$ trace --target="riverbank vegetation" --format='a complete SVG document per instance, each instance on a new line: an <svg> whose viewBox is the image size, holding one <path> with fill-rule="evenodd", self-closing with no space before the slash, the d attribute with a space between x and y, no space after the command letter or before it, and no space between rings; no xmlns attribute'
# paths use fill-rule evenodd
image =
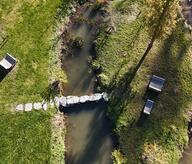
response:
<svg viewBox="0 0 192 164"><path fill-rule="evenodd" d="M62 113L57 113L52 117L51 124L52 133L51 138L51 154L50 163L53 164L61 164L65 163L65 139L66 129L64 122L64 118Z"/></svg>
<svg viewBox="0 0 192 164"><path fill-rule="evenodd" d="M55 40L51 40L55 31L53 31L53 26L56 26L56 19L59 20L66 15L68 7L70 1L56 0L54 1L50 0L44 1L24 0L2 0L0 3L0 58L2 58L7 52L13 55L18 61L16 66L4 79L0 79L0 131L1 135L0 140L0 161L4 163L49 163L54 150L51 147L52 132L53 132L51 121L53 116L53 111L38 111L15 113L12 108L17 104L29 102L42 101L42 94L49 85L50 75L50 63L55 61L50 61L50 53L53 54Z"/></svg>
<svg viewBox="0 0 192 164"><path fill-rule="evenodd" d="M191 46L188 32L184 27L182 21L178 20L176 26L173 30L170 36L165 39L160 39L156 42L134 78L131 84L128 83L133 69L137 64L141 58L146 48L149 41L149 35L146 27L143 23L141 6L145 1L133 0L122 1L113 1L111 5L112 19L116 30L111 35L107 35L105 26L98 37L97 44L98 58L92 65L103 70L98 76L99 85L98 90L108 90L111 97L109 104L109 114L115 125L115 130L119 137L119 148L126 158L128 163L140 163L141 161L145 163L178 163L182 152L188 140L187 131L187 124L186 113L190 107L192 87L192 75L191 58L192 46ZM166 84L162 93L158 96L152 95L146 91L149 80L152 74L158 75L166 79ZM149 117L145 119L141 118L142 109L147 98L155 99L155 107Z"/></svg>

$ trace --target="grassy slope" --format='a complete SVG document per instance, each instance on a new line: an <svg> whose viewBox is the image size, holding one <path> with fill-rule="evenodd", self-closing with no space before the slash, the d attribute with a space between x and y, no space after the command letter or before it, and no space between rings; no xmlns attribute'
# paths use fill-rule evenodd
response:
<svg viewBox="0 0 192 164"><path fill-rule="evenodd" d="M17 102L18 103L25 102L33 100L37 100L41 98L40 95L45 88L48 84L49 53L50 48L51 44L50 41L52 26L55 20L55 16L58 8L62 2L61 0L55 0L54 2L50 0L46 1L37 1L27 0L25 1L17 0L17 2L13 1L4 1L6 0L0 2L1 13L2 17L0 20L0 23L9 38L8 41L2 49L0 49L0 57L3 57L6 52L8 52L12 54L18 59L18 63L15 69L1 82L0 89L1 90L0 97L0 104L4 105L5 104Z"/></svg>
<svg viewBox="0 0 192 164"><path fill-rule="evenodd" d="M150 163L177 163L187 139L187 123L185 117L186 110L189 106L191 101L190 95L192 91L192 75L191 58L192 46L188 43L190 42L182 25L179 24L171 36L164 41L157 41L152 50L131 84L131 92L128 88L127 79L129 79L131 72L131 68L137 63L147 46L148 38L146 31L142 26L142 22L141 18L137 18L135 21L129 22L124 20L129 20L134 13L130 13L135 2L130 0L131 1L123 1L116 5L117 9L114 9L114 19L116 21L119 10L123 8L123 12L121 12L121 20L116 23L117 27L117 31L113 33L105 42L104 46L101 47L104 36L102 32L98 41L99 57L95 64L96 65L101 65L103 71L101 76L101 80L104 88L112 88L112 98L110 102L109 112L115 122L117 132L120 137L120 145L121 149L128 159L129 163L140 163L142 154L149 157L147 161ZM164 91L157 97L154 96L149 93L146 93L146 87L151 74L157 74L167 79ZM140 118L143 105L147 97L151 97L156 102L154 110L148 119L142 119ZM154 157L153 162L149 159Z"/></svg>
<svg viewBox="0 0 192 164"><path fill-rule="evenodd" d="M48 84L49 53L51 45L50 38L52 34L52 26L54 23L58 7L63 3L62 7L64 13L66 10L67 1L56 0L54 1L50 0L46 1L22 0L2 0L0 3L0 31L3 27L3 33L9 37L8 41L4 47L0 51L0 57L3 57L4 53L8 52L13 54L19 61L16 67L0 84L0 130L1 137L0 138L0 163L50 163L50 154L51 126L50 122L51 118L50 114L39 111L35 111L28 113L12 113L7 110L6 112L4 104L13 103L17 103L15 104L41 99L40 94ZM59 14L63 14L61 10Z"/></svg>

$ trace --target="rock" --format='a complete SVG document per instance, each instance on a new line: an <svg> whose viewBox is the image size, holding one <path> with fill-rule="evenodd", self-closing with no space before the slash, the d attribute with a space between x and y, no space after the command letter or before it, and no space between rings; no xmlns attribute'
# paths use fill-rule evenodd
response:
<svg viewBox="0 0 192 164"><path fill-rule="evenodd" d="M109 98L107 93L105 91L102 95L102 96L105 101L109 101Z"/></svg>
<svg viewBox="0 0 192 164"><path fill-rule="evenodd" d="M16 106L16 110L19 111L23 111L24 109L24 105L22 104L20 104Z"/></svg>
<svg viewBox="0 0 192 164"><path fill-rule="evenodd" d="M47 110L48 108L48 104L47 103L43 103L42 106L43 110Z"/></svg>
<svg viewBox="0 0 192 164"><path fill-rule="evenodd" d="M91 102L95 101L98 101L102 98L102 94L97 93L89 96L89 101L93 101Z"/></svg>
<svg viewBox="0 0 192 164"><path fill-rule="evenodd" d="M94 95L90 95L89 97L89 101L93 102L94 100L95 102L95 98Z"/></svg>
<svg viewBox="0 0 192 164"><path fill-rule="evenodd" d="M94 93L95 101L98 101L102 99L102 95L104 94L97 93L95 95Z"/></svg>
<svg viewBox="0 0 192 164"><path fill-rule="evenodd" d="M59 97L55 97L54 100L55 103L58 108L60 106Z"/></svg>
<svg viewBox="0 0 192 164"><path fill-rule="evenodd" d="M83 96L82 95L79 99L80 103L84 103L88 101L89 101L89 96L87 95Z"/></svg>
<svg viewBox="0 0 192 164"><path fill-rule="evenodd" d="M79 97L77 96L67 96L67 105L69 105L78 104L79 102Z"/></svg>
<svg viewBox="0 0 192 164"><path fill-rule="evenodd" d="M64 107L68 106L67 105L67 98L63 96L59 99L59 101L60 105Z"/></svg>
<svg viewBox="0 0 192 164"><path fill-rule="evenodd" d="M36 102L33 104L33 108L36 110L42 109L42 104L38 102Z"/></svg>
<svg viewBox="0 0 192 164"><path fill-rule="evenodd" d="M25 109L23 110L27 111L31 111L33 107L32 103L29 103L25 104Z"/></svg>

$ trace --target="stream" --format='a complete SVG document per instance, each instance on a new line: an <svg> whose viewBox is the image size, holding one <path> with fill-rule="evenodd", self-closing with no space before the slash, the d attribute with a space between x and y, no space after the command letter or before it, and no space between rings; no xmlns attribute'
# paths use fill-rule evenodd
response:
<svg viewBox="0 0 192 164"><path fill-rule="evenodd" d="M112 130L112 126L106 115L107 105L103 100L98 102L75 105L69 108L63 109L66 116L67 131L66 140L66 164L112 164L111 154L113 147ZM95 83L95 76L90 67L88 63L88 60L95 55L93 48L94 41L96 38L96 34L99 27L102 22L102 12L99 10L93 11L92 7L88 6L83 6L75 13L79 13L82 15L78 15L83 21L79 23L72 22L68 29L68 31L73 38L81 38L83 41L83 45L81 48L73 47L70 52L70 54L63 54L62 66L66 73L68 78L68 84L65 90L65 95L74 95L78 96L83 95L90 94L94 93ZM95 22L95 24L89 22Z"/></svg>

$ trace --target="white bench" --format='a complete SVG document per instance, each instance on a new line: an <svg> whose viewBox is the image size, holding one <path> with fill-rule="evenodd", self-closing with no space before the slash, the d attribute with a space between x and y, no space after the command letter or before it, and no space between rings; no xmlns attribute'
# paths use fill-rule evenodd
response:
<svg viewBox="0 0 192 164"><path fill-rule="evenodd" d="M165 81L166 80L162 78L157 76L153 75L150 80L149 85L148 87L150 87L148 88L158 92L161 92L163 88Z"/></svg>
<svg viewBox="0 0 192 164"><path fill-rule="evenodd" d="M154 105L154 101L147 99L147 103L146 101L143 112L148 115L150 115L150 113Z"/></svg>
<svg viewBox="0 0 192 164"><path fill-rule="evenodd" d="M5 57L0 61L0 64L4 69L9 70L9 69L14 67L15 66L17 61L16 60L13 56L7 53Z"/></svg>

